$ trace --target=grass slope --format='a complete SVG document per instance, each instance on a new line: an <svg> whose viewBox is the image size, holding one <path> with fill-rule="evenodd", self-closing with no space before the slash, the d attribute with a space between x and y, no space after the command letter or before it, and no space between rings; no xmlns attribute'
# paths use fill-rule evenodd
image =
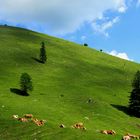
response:
<svg viewBox="0 0 140 140"><path fill-rule="evenodd" d="M130 93L128 93L131 89L131 81L135 72L140 68L138 64L126 61L86 47L81 46L71 42L41 34L27 30L18 28L0 26L0 140L52 140L54 139L69 140L120 140L122 135L128 132L136 134L140 133L140 129L138 126L140 123L140 119L133 117L131 117L125 113L125 107L128 103L128 97ZM30 97L23 97L10 92L10 88L19 88L19 78L22 72L26 72L32 76L34 88L34 92L30 92ZM14 114L22 115L27 113L31 113L38 118L47 120L46 126L38 127L31 123L20 123L10 118ZM41 41L45 41L47 49L48 61L45 65L37 62L32 58L38 58L39 54L40 44ZM87 129L86 132L79 130L71 129L70 126L77 122L84 122ZM99 133L101 129L113 129L117 132L117 136L107 136ZM65 129L61 129L57 126L62 123L68 127ZM93 99L93 103L87 103L89 98ZM89 120L86 120L85 117L89 117ZM64 94L64 98L60 96Z"/></svg>

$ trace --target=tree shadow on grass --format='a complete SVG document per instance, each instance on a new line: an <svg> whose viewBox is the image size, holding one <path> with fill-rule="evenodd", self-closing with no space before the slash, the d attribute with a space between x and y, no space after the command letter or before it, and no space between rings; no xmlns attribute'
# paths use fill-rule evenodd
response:
<svg viewBox="0 0 140 140"><path fill-rule="evenodd" d="M40 60L34 57L30 57L37 62L42 63L42 64L44 63Z"/></svg>
<svg viewBox="0 0 140 140"><path fill-rule="evenodd" d="M10 89L11 92L21 96L29 96L29 94L20 90L21 89L11 88Z"/></svg>
<svg viewBox="0 0 140 140"><path fill-rule="evenodd" d="M132 116L129 111L128 107L127 106L117 105L111 104L111 106L112 106L120 111L121 111L130 116Z"/></svg>

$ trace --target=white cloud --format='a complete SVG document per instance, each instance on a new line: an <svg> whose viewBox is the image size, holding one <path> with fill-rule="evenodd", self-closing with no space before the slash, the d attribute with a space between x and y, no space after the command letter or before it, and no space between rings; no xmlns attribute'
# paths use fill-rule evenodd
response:
<svg viewBox="0 0 140 140"><path fill-rule="evenodd" d="M22 24L30 28L39 29L37 28L42 29L43 32L48 32L48 31L57 33L62 34L73 32L79 28L85 22L91 23L97 19L98 19L103 16L104 12L109 10L114 11L116 11L120 13L125 12L126 8L126 0L50 0L0 0L0 20L6 21L11 23L14 24ZM103 25L104 27L102 28L110 28L107 26L112 26L110 25Z"/></svg>
<svg viewBox="0 0 140 140"><path fill-rule="evenodd" d="M140 6L140 0L137 1L137 6Z"/></svg>
<svg viewBox="0 0 140 140"><path fill-rule="evenodd" d="M124 13L126 11L126 7L123 6L118 9L118 10L120 13Z"/></svg>
<svg viewBox="0 0 140 140"><path fill-rule="evenodd" d="M120 53L115 50L114 50L110 52L106 52L109 54L113 56L119 57L119 58L131 61L133 61L133 60L129 58L127 54L123 52L124 53Z"/></svg>
<svg viewBox="0 0 140 140"><path fill-rule="evenodd" d="M109 35L107 31L108 29L112 27L115 23L119 22L120 19L118 18L120 17L116 17L112 20L108 21L101 24L97 24L95 21L92 25L92 26L95 31L100 33L106 36L107 37L109 37Z"/></svg>

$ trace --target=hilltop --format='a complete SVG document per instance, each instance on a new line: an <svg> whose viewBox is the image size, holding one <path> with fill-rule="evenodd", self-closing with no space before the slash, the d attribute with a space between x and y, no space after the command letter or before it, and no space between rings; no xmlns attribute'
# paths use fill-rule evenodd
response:
<svg viewBox="0 0 140 140"><path fill-rule="evenodd" d="M140 69L140 65L139 64L120 59L87 47L61 39L53 37L43 34L20 28L0 26L0 103L0 139L3 140L28 140L26 139L33 140L51 140L55 139L68 140L120 140L123 134L128 132L130 133L139 134L140 128L140 119L129 116L126 112L126 105L127 107L131 88L131 82L136 71ZM10 88L19 88L19 81L20 75L25 72L29 73L32 77L34 89L27 98L10 92ZM21 123L12 119L11 117L14 113L20 115L30 113L38 118L47 120L46 126L38 127L31 123ZM39 57L40 42L45 41L48 60L47 64L41 64L33 59ZM77 122L83 122L88 131L75 130L69 127ZM99 130L112 129L117 132L117 136L108 136L100 134ZM61 123L66 125L65 129L58 128ZM89 99L92 101L89 103ZM88 120L84 118L90 118Z"/></svg>

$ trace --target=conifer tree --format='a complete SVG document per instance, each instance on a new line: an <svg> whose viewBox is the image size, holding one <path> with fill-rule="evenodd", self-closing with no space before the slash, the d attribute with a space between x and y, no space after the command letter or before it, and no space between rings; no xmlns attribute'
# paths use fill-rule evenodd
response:
<svg viewBox="0 0 140 140"><path fill-rule="evenodd" d="M140 117L140 71L137 71L135 75L132 83L132 88L134 89L132 89L129 101L129 110L132 116L133 115L137 117Z"/></svg>
<svg viewBox="0 0 140 140"><path fill-rule="evenodd" d="M32 81L30 75L26 73L22 73L21 77L20 78L20 85L21 91L25 94L27 94L28 90L32 91L33 90Z"/></svg>
<svg viewBox="0 0 140 140"><path fill-rule="evenodd" d="M40 61L43 63L45 63L47 59L46 53L45 44L44 42L41 43L40 54Z"/></svg>

